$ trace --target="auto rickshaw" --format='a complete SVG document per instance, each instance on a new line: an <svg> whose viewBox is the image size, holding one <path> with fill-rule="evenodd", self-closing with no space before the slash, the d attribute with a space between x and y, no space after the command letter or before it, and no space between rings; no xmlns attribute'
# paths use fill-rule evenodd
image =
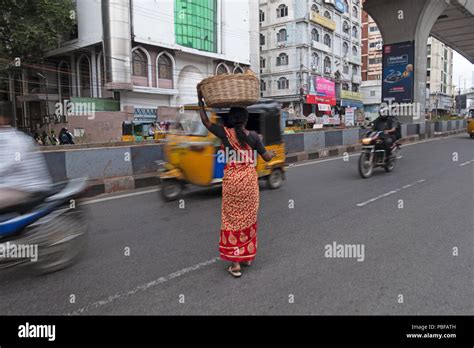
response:
<svg viewBox="0 0 474 348"><path fill-rule="evenodd" d="M166 161L158 162L162 198L166 201L176 200L180 197L186 184L208 187L221 184L223 179L225 163L220 163L217 152L221 149L221 140L208 131L202 123L200 118L198 106L185 106L183 111L179 114L177 123L174 128L170 130L165 139L164 153ZM259 155L256 168L260 179L265 179L270 189L276 189L280 187L285 177L285 149L282 137L280 118L280 105L272 100L262 100L255 104L248 107L249 117L246 129L255 131L260 135L267 150L274 150L277 155L269 162L265 162ZM229 109L215 109L207 108L206 110L211 121L218 124L225 125Z"/></svg>
<svg viewBox="0 0 474 348"><path fill-rule="evenodd" d="M474 138L474 109L470 109L469 112L467 122L467 131L470 136L471 139Z"/></svg>
<svg viewBox="0 0 474 348"><path fill-rule="evenodd" d="M156 130L154 136L149 136L149 128L155 124L149 121L124 121L122 124L122 135L121 140L127 142L139 142L144 140L155 139L156 137Z"/></svg>

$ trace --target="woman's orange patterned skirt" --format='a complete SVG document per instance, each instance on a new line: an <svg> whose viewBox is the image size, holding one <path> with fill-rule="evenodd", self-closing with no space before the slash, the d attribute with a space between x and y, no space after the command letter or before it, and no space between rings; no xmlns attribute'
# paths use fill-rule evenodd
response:
<svg viewBox="0 0 474 348"><path fill-rule="evenodd" d="M222 220L219 247L220 257L225 260L236 262L253 261L256 255L257 247L257 218L259 203L259 194L258 175L256 169L253 165L243 164L226 165L224 172L222 195Z"/></svg>

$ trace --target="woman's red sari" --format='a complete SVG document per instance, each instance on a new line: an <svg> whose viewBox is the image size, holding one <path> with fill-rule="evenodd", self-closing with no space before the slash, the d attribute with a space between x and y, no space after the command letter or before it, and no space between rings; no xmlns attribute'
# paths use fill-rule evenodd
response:
<svg viewBox="0 0 474 348"><path fill-rule="evenodd" d="M241 151L247 156L245 161L227 163L225 167L224 172L222 195L222 220L219 247L220 257L225 260L236 262L252 261L255 258L257 249L257 218L259 203L259 196L258 175L254 163L257 162L252 149L247 143L246 147L242 147L237 139L234 129L224 128L228 139L234 150Z"/></svg>

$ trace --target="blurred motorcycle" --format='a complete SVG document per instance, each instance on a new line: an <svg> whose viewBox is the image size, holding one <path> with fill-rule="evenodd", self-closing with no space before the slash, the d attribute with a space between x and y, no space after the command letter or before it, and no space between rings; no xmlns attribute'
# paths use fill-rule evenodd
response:
<svg viewBox="0 0 474 348"><path fill-rule="evenodd" d="M78 258L85 247L88 225L85 209L75 201L83 194L87 186L86 179L80 178L57 184L51 190L27 203L11 206L0 210L0 270L16 266L30 266L36 273L43 274L53 272L71 266ZM34 247L36 251L35 260L32 259L31 253L27 253L28 249Z"/></svg>
<svg viewBox="0 0 474 348"><path fill-rule="evenodd" d="M374 167L383 167L387 173L394 170L395 165L401 145L398 140L394 142L391 148L391 155L387 156L384 142L385 138L384 132L380 131L372 131L367 133L366 137L361 140L362 146L362 151L359 158L358 167L359 173L362 178L368 178L372 175Z"/></svg>

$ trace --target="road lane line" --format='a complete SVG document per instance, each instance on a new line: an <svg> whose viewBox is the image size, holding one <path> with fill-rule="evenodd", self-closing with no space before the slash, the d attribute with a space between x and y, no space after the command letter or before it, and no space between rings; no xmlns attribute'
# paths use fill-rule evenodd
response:
<svg viewBox="0 0 474 348"><path fill-rule="evenodd" d="M378 196L370 199L366 201L356 204L358 207L362 207L373 202L378 200L389 196L401 191L402 190L412 187L415 185L426 181L425 179L421 179L417 181L410 184L405 185L400 188L398 188Z"/></svg>
<svg viewBox="0 0 474 348"><path fill-rule="evenodd" d="M112 295L104 299L93 302L68 314L69 315L78 315L82 314L91 310L97 309L104 306L109 304L117 300L122 299L134 295L138 293L157 286L184 275L198 270L202 268L210 265L215 263L221 258L217 257L213 258L213 259L199 263L195 265L185 268L154 280L144 284L138 286L129 291Z"/></svg>
<svg viewBox="0 0 474 348"><path fill-rule="evenodd" d="M160 191L160 188L155 188L157 189L152 189L144 191L128 193L110 197L101 198L84 201L82 204L84 205L97 203L107 201L118 199L135 196L150 193L156 192Z"/></svg>
<svg viewBox="0 0 474 348"><path fill-rule="evenodd" d="M473 160L467 161L458 165L461 167L464 166L473 162L474 162L474 158Z"/></svg>

